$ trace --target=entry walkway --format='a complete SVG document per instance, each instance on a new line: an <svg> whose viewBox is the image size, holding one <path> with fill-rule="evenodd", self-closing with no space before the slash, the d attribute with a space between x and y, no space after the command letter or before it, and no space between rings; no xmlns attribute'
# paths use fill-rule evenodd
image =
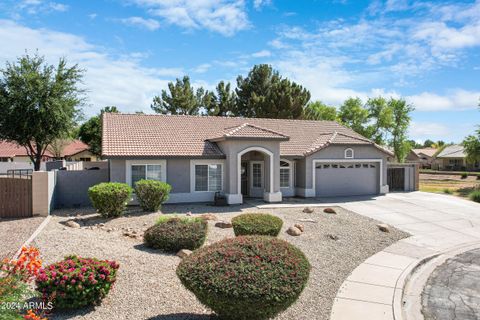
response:
<svg viewBox="0 0 480 320"><path fill-rule="evenodd" d="M339 290L332 309L331 320L354 320L359 319L380 320L403 319L402 308L403 288L411 272L423 259L466 244L480 243L480 204L452 196L420 192L392 193L386 195L371 198L359 197L322 199L309 202L308 206L338 206L391 225L399 229L409 232L412 236L398 242L369 258L355 269L345 281ZM305 202L295 204L275 204L259 206L263 208L270 208L282 206L306 206Z"/></svg>

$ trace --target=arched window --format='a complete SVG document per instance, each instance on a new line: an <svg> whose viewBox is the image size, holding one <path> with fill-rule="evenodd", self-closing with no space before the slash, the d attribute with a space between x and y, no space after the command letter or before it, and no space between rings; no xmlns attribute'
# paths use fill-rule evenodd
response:
<svg viewBox="0 0 480 320"><path fill-rule="evenodd" d="M350 159L354 158L354 153L353 149L349 148L345 149L344 153L344 157L348 159Z"/></svg>
<svg viewBox="0 0 480 320"><path fill-rule="evenodd" d="M291 184L291 166L290 162L282 160L280 162L280 187L283 188L290 188Z"/></svg>

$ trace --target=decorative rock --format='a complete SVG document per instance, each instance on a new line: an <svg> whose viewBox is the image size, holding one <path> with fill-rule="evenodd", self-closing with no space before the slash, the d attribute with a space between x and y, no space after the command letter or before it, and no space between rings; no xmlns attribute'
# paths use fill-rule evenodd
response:
<svg viewBox="0 0 480 320"><path fill-rule="evenodd" d="M303 234L304 230L304 226L301 224L295 224L294 227L295 227L301 231Z"/></svg>
<svg viewBox="0 0 480 320"><path fill-rule="evenodd" d="M312 219L298 219L297 221L303 222L316 223L319 221Z"/></svg>
<svg viewBox="0 0 480 320"><path fill-rule="evenodd" d="M314 212L314 208L310 207L305 207L303 210L304 213L312 213Z"/></svg>
<svg viewBox="0 0 480 320"><path fill-rule="evenodd" d="M104 227L105 225L105 223L100 223L99 222L98 227Z"/></svg>
<svg viewBox="0 0 480 320"><path fill-rule="evenodd" d="M215 222L215 227L221 228L223 229L228 228L232 228L233 226L231 222L225 221L220 221L216 223Z"/></svg>
<svg viewBox="0 0 480 320"><path fill-rule="evenodd" d="M218 220L217 216L213 214L209 213L207 214L203 214L199 217L202 219L209 221L209 220L214 221Z"/></svg>
<svg viewBox="0 0 480 320"><path fill-rule="evenodd" d="M378 229L383 232L390 232L390 226L386 224L377 224Z"/></svg>
<svg viewBox="0 0 480 320"><path fill-rule="evenodd" d="M68 220L65 224L67 226L71 228L79 228L81 227L80 224L72 220Z"/></svg>
<svg viewBox="0 0 480 320"><path fill-rule="evenodd" d="M335 241L339 239L339 237L337 235L329 234L326 236L333 240L335 240Z"/></svg>
<svg viewBox="0 0 480 320"><path fill-rule="evenodd" d="M286 232L288 232L286 233L292 236L300 236L302 232L301 231L301 230L296 227L292 226L293 227L289 227Z"/></svg>
<svg viewBox="0 0 480 320"><path fill-rule="evenodd" d="M186 215L187 216L192 216L192 213L191 212L187 212Z"/></svg>
<svg viewBox="0 0 480 320"><path fill-rule="evenodd" d="M332 208L325 208L323 211L326 213L332 214L336 214L336 211Z"/></svg>
<svg viewBox="0 0 480 320"><path fill-rule="evenodd" d="M192 252L192 251L187 249L183 249L179 251L178 250L177 256L183 259L184 257L189 256Z"/></svg>

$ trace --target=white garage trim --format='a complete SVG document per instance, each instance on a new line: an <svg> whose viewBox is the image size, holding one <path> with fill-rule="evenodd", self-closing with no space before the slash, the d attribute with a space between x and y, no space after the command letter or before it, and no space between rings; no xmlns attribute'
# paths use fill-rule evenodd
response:
<svg viewBox="0 0 480 320"><path fill-rule="evenodd" d="M383 160L381 159L313 159L312 162L312 184L313 194L316 194L316 164L319 163L345 163L368 162L378 162L379 164L379 189L377 189L381 192L382 191L383 179Z"/></svg>

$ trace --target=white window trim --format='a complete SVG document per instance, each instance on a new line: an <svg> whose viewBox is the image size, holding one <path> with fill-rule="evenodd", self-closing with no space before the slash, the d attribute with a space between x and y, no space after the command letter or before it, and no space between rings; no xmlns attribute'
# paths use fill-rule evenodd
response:
<svg viewBox="0 0 480 320"><path fill-rule="evenodd" d="M265 180L264 165L264 161L250 161L250 178L249 176L250 184L250 188L253 189L264 189L265 187ZM261 186L259 187L254 187L253 184L253 164L260 164L261 166Z"/></svg>
<svg viewBox="0 0 480 320"><path fill-rule="evenodd" d="M316 167L317 163L333 163L364 162L378 162L379 164L379 187L380 192L381 192L383 184L383 160L381 159L313 159L312 162L312 188L314 196L316 193Z"/></svg>
<svg viewBox="0 0 480 320"><path fill-rule="evenodd" d="M280 159L280 162L282 161L286 162L290 165L288 166L289 174L289 183L288 187L284 187L280 186L281 189L288 189L292 188L293 174L294 169L293 168L293 161L292 161L285 159ZM281 168L280 164L279 162L280 171L283 168L283 169L287 169L287 167L282 167ZM280 175L279 178L279 183L281 183L280 179Z"/></svg>
<svg viewBox="0 0 480 320"><path fill-rule="evenodd" d="M190 192L193 193L214 193L219 191L196 191L195 188L195 166L198 165L215 165L219 164L222 165L221 186L221 190L218 190L224 192L224 182L226 171L225 164L225 160L220 159L218 160L190 160Z"/></svg>
<svg viewBox="0 0 480 320"><path fill-rule="evenodd" d="M353 159L354 157L354 150L352 148L348 148L344 150L344 158L347 159ZM351 152L351 156L347 156L347 154L350 150Z"/></svg>
<svg viewBox="0 0 480 320"><path fill-rule="evenodd" d="M167 182L167 161L165 160L126 160L126 183L132 187L135 187L131 185L132 169L132 165L161 165L161 181L166 182Z"/></svg>

